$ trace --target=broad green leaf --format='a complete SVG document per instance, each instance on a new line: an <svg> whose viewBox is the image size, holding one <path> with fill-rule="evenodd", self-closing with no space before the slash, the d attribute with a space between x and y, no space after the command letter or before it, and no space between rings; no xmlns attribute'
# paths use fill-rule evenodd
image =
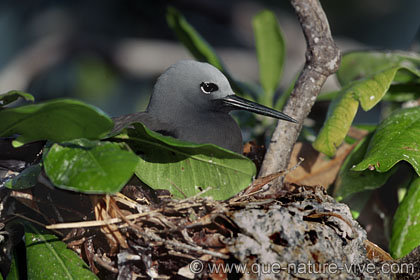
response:
<svg viewBox="0 0 420 280"><path fill-rule="evenodd" d="M253 27L255 36L256 48L260 72L260 81L264 91L264 93L258 101L267 106L272 106L274 94L278 86L283 69L285 56L285 42L281 31L274 13L268 10L264 10L256 15L253 20Z"/></svg>
<svg viewBox="0 0 420 280"><path fill-rule="evenodd" d="M337 77L341 85L344 86L353 81L370 76L396 66L404 66L414 72L402 72L396 78L396 82L404 83L410 81L417 80L420 75L418 69L420 65L420 55L415 53L394 52L384 51L386 52L370 51L359 51L355 52L351 52L344 55L341 60L341 64L339 69L337 72Z"/></svg>
<svg viewBox="0 0 420 280"><path fill-rule="evenodd" d="M38 280L72 279L76 280L83 279L98 279L89 269L82 259L74 252L67 248L65 243L59 240L58 237L36 227L29 223L25 223L25 239L27 263L27 267L28 279Z"/></svg>
<svg viewBox="0 0 420 280"><path fill-rule="evenodd" d="M53 144L44 159L44 168L47 175L55 186L65 189L77 191L85 193L116 193L126 184L133 174L138 162L138 157L131 152L121 149L120 145L116 143L95 141L91 141L84 139L78 139L70 142Z"/></svg>
<svg viewBox="0 0 420 280"><path fill-rule="evenodd" d="M209 44L198 32L192 25L190 25L183 15L179 11L172 7L168 7L166 15L167 22L169 26L175 33L178 39L190 52L197 60L211 64L220 70L228 79L234 91L240 95L255 99L257 94L253 88L241 82L235 80L231 75L213 49Z"/></svg>
<svg viewBox="0 0 420 280"><path fill-rule="evenodd" d="M42 169L41 164L35 164L26 168L17 176L10 180L6 182L5 186L11 189L25 189L30 188L36 185L38 181L38 177Z"/></svg>
<svg viewBox="0 0 420 280"><path fill-rule="evenodd" d="M167 189L177 198L189 197L197 194L202 190L211 187L211 190L202 195L206 196L210 196L216 199L226 199L236 194L250 184L252 179L256 173L256 168L252 161L239 154L229 151L212 144L194 144L178 140L171 137L164 136L149 130L139 123L134 124L135 129L127 129L128 135L121 135L117 137L125 140L136 153L140 155L141 159L139 162L135 173L141 180L154 189Z"/></svg>
<svg viewBox="0 0 420 280"><path fill-rule="evenodd" d="M314 144L314 148L330 156L334 155L338 146L342 143L349 129L357 111L359 102L362 108L367 111L374 107L384 96L388 90L397 73L401 71L407 71L406 67L396 66L384 70L371 76L371 77L353 82L344 87L338 94L337 99L331 103L328 112L327 119L322 128Z"/></svg>
<svg viewBox="0 0 420 280"><path fill-rule="evenodd" d="M337 148L343 141L357 112L359 102L356 99L353 94L350 94L344 89L335 100L330 105L327 115L327 119L317 138L313 144L313 147L317 150L329 156L333 156L335 153Z"/></svg>
<svg viewBox="0 0 420 280"><path fill-rule="evenodd" d="M420 224L419 220L420 214L420 177L417 177L411 184L407 193L395 213L390 244L390 249L391 255L395 258L400 258L408 254L416 247L420 245Z"/></svg>
<svg viewBox="0 0 420 280"><path fill-rule="evenodd" d="M392 114L379 125L370 143L366 154L363 160L352 169L356 171L362 171L368 168L373 169L379 172L386 172L402 159L411 164L418 175L420 175L420 107L414 107L412 108L402 109L397 111Z"/></svg>
<svg viewBox="0 0 420 280"><path fill-rule="evenodd" d="M80 138L95 139L99 139L107 135L113 126L112 120L102 111L95 107L76 100L63 99L61 100L54 100L42 103L29 105L13 108L8 108L0 111L0 136L8 136L19 133L18 142L22 143L26 143L38 140L49 140L57 142L65 141Z"/></svg>
<svg viewBox="0 0 420 280"><path fill-rule="evenodd" d="M20 91L14 90L12 90L4 94L0 94L0 109L4 106L9 104L15 101L19 98L23 98L24 100L33 102L34 101L34 97L31 94Z"/></svg>
<svg viewBox="0 0 420 280"><path fill-rule="evenodd" d="M371 133L359 142L347 157L341 166L334 189L334 196L340 200L346 198L350 195L359 192L376 189L383 185L396 170L395 168L390 172L383 173L373 172L369 170L361 171L356 171L352 170L353 166L363 160L367 150L373 134Z"/></svg>

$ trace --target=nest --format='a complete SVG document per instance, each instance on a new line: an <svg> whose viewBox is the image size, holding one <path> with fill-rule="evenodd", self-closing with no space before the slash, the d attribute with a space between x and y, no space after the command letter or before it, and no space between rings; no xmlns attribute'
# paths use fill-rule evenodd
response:
<svg viewBox="0 0 420 280"><path fill-rule="evenodd" d="M241 194L226 201L216 201L207 197L197 196L182 200L173 200L167 191L153 191L137 181L129 183L118 195L85 195L39 185L29 191L21 192L2 189L2 207L10 210L0 212L3 218L20 217L44 225L65 241L67 245L84 259L92 271L102 279L318 279L355 279L362 278L391 279L392 275L383 273L379 268L382 263L394 261L367 243L365 231L352 218L348 207L328 196L323 188L302 186L290 184L274 195L264 195L263 181L252 186ZM375 271L367 272L360 268L368 264L378 267ZM337 269L331 274L330 264L336 265ZM370 255L366 253L366 247L371 251Z"/></svg>

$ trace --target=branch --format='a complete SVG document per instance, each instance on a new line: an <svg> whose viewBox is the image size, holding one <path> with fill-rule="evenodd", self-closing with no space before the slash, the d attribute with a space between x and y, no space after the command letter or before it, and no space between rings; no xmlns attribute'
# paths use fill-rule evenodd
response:
<svg viewBox="0 0 420 280"><path fill-rule="evenodd" d="M308 116L320 90L328 76L336 72L339 66L341 55L339 50L332 38L328 22L325 14L318 0L291 0L307 42L306 59L305 65L297 81L294 89L285 107L283 112L293 117L298 121L298 125L289 122L279 121L270 143L259 174L260 177L275 173L286 169L288 164L293 146L297 139L302 127L304 119ZM281 183L281 177L277 183Z"/></svg>

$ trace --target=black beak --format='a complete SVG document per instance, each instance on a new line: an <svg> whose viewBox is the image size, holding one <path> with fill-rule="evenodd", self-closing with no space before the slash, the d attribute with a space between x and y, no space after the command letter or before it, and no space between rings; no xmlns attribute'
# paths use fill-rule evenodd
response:
<svg viewBox="0 0 420 280"><path fill-rule="evenodd" d="M271 117L292 122L297 123L297 121L291 117L283 113L259 104L240 97L235 95L229 95L222 99L223 105L231 107L234 111L234 109L239 110L244 110L248 111L262 115Z"/></svg>

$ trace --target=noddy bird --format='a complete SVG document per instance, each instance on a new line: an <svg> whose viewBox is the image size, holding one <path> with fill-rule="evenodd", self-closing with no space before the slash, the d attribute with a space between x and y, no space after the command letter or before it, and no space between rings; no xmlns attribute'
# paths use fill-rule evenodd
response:
<svg viewBox="0 0 420 280"><path fill-rule="evenodd" d="M151 130L183 140L196 143L212 143L238 153L242 153L242 135L239 126L228 113L233 110L244 110L271 117L297 123L294 119L285 114L235 95L226 77L215 67L207 63L186 60L182 60L169 67L157 80L147 108L145 112L139 112L114 118L114 133L132 123L141 122Z"/></svg>

